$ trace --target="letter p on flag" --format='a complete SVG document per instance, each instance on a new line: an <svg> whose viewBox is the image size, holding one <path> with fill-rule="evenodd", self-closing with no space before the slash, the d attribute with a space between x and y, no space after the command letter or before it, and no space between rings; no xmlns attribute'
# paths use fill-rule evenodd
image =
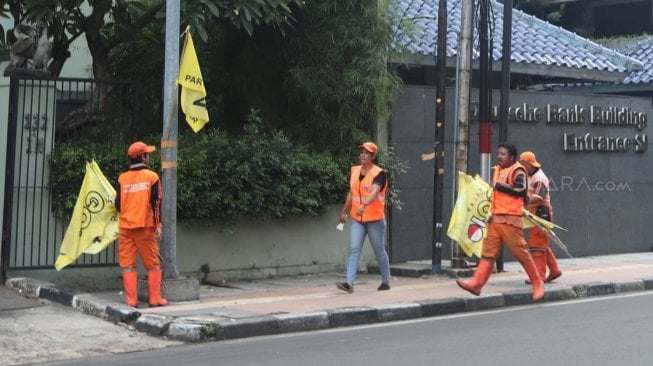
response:
<svg viewBox="0 0 653 366"><path fill-rule="evenodd" d="M195 49L190 32L190 27L188 26L185 31L185 44L183 48L177 81L181 88L181 106L182 110L186 116L186 120L194 132L199 132L209 120L208 111L206 107L206 92Z"/></svg>

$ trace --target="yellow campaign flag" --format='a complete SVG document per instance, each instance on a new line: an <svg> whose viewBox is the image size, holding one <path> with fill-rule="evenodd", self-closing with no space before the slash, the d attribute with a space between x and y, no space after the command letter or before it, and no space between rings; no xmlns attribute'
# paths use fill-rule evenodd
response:
<svg viewBox="0 0 653 366"><path fill-rule="evenodd" d="M562 241L555 233L552 229L560 229L566 231L568 231L564 228L556 225L551 222L541 218L535 215L524 209L522 214L523 216L523 220L524 228L530 228L537 227L544 231L551 240L560 248L571 258L573 258L569 251L566 245Z"/></svg>
<svg viewBox="0 0 653 366"><path fill-rule="evenodd" d="M459 177L458 182L458 194L451 217L447 232L449 237L459 243L464 252L469 256L473 254L479 257L481 256L483 240L486 234L486 221L489 213L491 192L489 185L478 176L473 177L462 172L458 172Z"/></svg>
<svg viewBox="0 0 653 366"><path fill-rule="evenodd" d="M183 49L177 82L181 87L181 106L182 110L186 115L186 120L194 132L199 132L209 120L208 111L206 107L206 92L193 41L190 32L190 27L187 27L184 33L186 34L185 41L185 46Z"/></svg>
<svg viewBox="0 0 653 366"><path fill-rule="evenodd" d="M55 263L55 267L58 271L77 260L82 253L97 254L105 249L118 238L118 214L114 204L116 192L102 172L95 161L86 163L86 172L73 212L69 225L65 234L59 250L59 255Z"/></svg>

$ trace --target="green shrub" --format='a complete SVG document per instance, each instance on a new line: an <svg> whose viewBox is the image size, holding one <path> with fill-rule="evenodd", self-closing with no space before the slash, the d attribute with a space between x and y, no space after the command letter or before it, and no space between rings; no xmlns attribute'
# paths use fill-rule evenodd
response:
<svg viewBox="0 0 653 366"><path fill-rule="evenodd" d="M346 179L344 171L332 157L325 153L315 153L304 147L295 145L281 132L263 133L261 120L256 113L251 113L246 124L244 135L232 137L217 129L180 135L178 147L177 198L177 214L180 221L209 224L220 223L228 229L237 217L244 216L266 219L294 216L318 216L329 204L343 202L346 192ZM58 217L70 216L83 179L85 162L94 158L114 186L119 173L127 168L128 164L124 148L120 151L113 151L107 146L78 141L67 143L58 143L49 158L50 166L50 186L53 191L53 210ZM158 170L160 158L157 151L151 158L152 170ZM148 143L156 141L155 137L146 139Z"/></svg>
<svg viewBox="0 0 653 366"><path fill-rule="evenodd" d="M50 171L48 185L52 192L52 211L55 217L64 218L71 216L85 173L86 161L95 160L108 180L115 186L117 181L118 174L123 171L129 162L126 156L126 147L106 144L94 143L87 140L76 140L71 142L57 143L54 150L48 157Z"/></svg>
<svg viewBox="0 0 653 366"><path fill-rule="evenodd" d="M266 219L273 218L282 218L295 215L318 216L330 204L342 201L346 184L341 170L337 163L328 154L309 152L304 147L295 145L280 131L269 133L261 132L261 119L253 112L249 117L242 136L233 139L220 130L210 130L205 133L182 135L179 142L178 205L178 217L182 220L211 222L216 220L230 225L237 216L246 216Z"/></svg>

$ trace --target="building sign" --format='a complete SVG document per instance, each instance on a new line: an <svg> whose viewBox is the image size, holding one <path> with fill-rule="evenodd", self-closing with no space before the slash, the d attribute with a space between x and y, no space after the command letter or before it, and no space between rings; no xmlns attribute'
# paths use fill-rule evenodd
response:
<svg viewBox="0 0 653 366"><path fill-rule="evenodd" d="M632 151L641 153L647 150L647 136L644 132L647 126L647 113L632 110L630 107L624 107L614 106L604 107L592 105L588 106L573 105L569 106L562 106L554 104L547 104L543 106L534 106L526 103L516 106L509 106L508 111L508 121L514 123L544 123L551 125L580 127L585 126L611 128L622 127L632 129L632 133L620 136L607 136L593 131L568 133L563 133L562 146L564 152L623 152ZM479 114L477 102L471 102L471 118L477 121ZM497 121L499 117L499 107L494 105L491 109L491 121Z"/></svg>

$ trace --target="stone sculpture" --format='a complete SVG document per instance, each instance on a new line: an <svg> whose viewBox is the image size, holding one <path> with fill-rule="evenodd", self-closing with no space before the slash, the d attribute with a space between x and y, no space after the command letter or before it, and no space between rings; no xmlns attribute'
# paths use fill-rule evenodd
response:
<svg viewBox="0 0 653 366"><path fill-rule="evenodd" d="M13 33L16 39L10 48L10 61L4 72L4 76L10 76L16 74L24 74L44 76L51 75L47 68L51 53L52 45L48 37L47 24L41 21L36 27L31 25L21 23L13 28Z"/></svg>

